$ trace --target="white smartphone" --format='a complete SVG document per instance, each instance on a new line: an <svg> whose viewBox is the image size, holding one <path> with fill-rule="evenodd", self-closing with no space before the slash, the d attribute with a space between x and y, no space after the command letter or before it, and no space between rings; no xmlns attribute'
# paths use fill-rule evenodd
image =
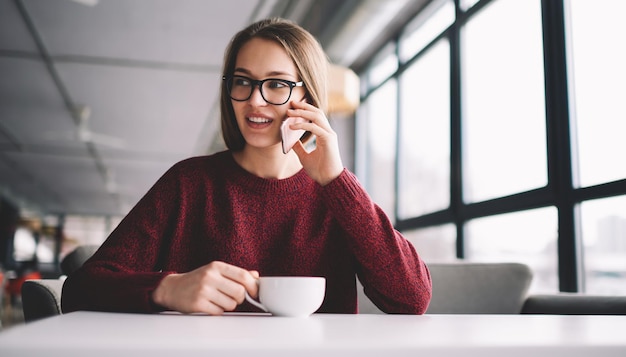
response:
<svg viewBox="0 0 626 357"><path fill-rule="evenodd" d="M281 133L282 145L283 153L286 154L290 151L297 141L300 140L306 131L301 129L295 130L290 129L289 125L296 123L305 122L305 120L301 118L288 118L282 122L281 127Z"/></svg>

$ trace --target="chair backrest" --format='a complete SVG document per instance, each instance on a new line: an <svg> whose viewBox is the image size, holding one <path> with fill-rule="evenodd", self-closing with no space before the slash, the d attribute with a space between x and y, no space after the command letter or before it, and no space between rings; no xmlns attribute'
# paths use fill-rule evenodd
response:
<svg viewBox="0 0 626 357"><path fill-rule="evenodd" d="M426 313L437 314L516 314L521 312L532 277L532 273L528 266L518 263L481 263L456 262L452 263L428 263L433 285L433 295ZM362 285L357 279L357 290L359 313L365 314L382 313L364 294Z"/></svg>
<svg viewBox="0 0 626 357"><path fill-rule="evenodd" d="M528 266L518 263L482 263L457 262L447 263L428 264L431 275L433 287L433 296L426 314L517 314L521 312L532 277L532 273Z"/></svg>
<svg viewBox="0 0 626 357"><path fill-rule="evenodd" d="M359 314L385 314L365 295L363 287L357 277L356 284L357 282L357 292L358 308Z"/></svg>
<svg viewBox="0 0 626 357"><path fill-rule="evenodd" d="M69 275L75 271L82 266L84 262L88 260L98 249L100 245L80 245L71 252L66 255L61 262L60 266L63 274Z"/></svg>
<svg viewBox="0 0 626 357"><path fill-rule="evenodd" d="M63 280L57 279L35 279L31 280L26 280L21 287L22 303L25 323L47 317L61 314L61 292L63 284Z"/></svg>
<svg viewBox="0 0 626 357"><path fill-rule="evenodd" d="M550 314L573 315L626 315L626 296L613 296L591 295L575 293L560 293L556 294L532 295L527 298L522 310L522 314Z"/></svg>
<svg viewBox="0 0 626 357"><path fill-rule="evenodd" d="M61 314L61 298L62 288L64 280L58 279L31 279L24 282L21 286L22 305L23 309L25 323L43 318ZM99 246L95 245L81 245L64 257L61 263L61 270L63 274L68 275L75 271L88 259L95 253Z"/></svg>

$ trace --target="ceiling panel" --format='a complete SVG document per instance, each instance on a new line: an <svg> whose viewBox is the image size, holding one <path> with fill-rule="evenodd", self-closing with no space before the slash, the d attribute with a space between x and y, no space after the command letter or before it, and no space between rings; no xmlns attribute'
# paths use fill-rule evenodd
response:
<svg viewBox="0 0 626 357"><path fill-rule="evenodd" d="M269 16L283 16L326 32L324 39L337 35L350 16L350 11L338 9L348 6L353 9L370 1L294 0L107 0L93 1L94 6L87 6L76 0L0 0L0 193L22 208L38 214L79 214L124 215L172 164L188 157L210 153L224 148L219 132L219 111L217 100L224 49L233 35L250 22ZM110 146L93 139L95 134L121 139L123 146Z"/></svg>
<svg viewBox="0 0 626 357"><path fill-rule="evenodd" d="M147 191L171 166L170 162L147 161L107 160L116 179L117 189L121 200L120 204L124 207L128 207L134 205Z"/></svg>
<svg viewBox="0 0 626 357"><path fill-rule="evenodd" d="M46 130L52 130L57 128L70 130L74 122L68 115L62 99L43 63L39 61L6 57L0 57L0 108L1 126L17 139L25 143L32 143L33 135Z"/></svg>
<svg viewBox="0 0 626 357"><path fill-rule="evenodd" d="M19 51L24 51L31 52L36 51L36 46L32 37L29 33L27 27L19 14L15 1L9 0L0 0L0 17L3 21L0 21L0 49L4 50Z"/></svg>
<svg viewBox="0 0 626 357"><path fill-rule="evenodd" d="M66 206L70 200L68 195L64 195L57 183L50 179L50 174L56 172L60 172L62 168L44 169L47 165L45 161L38 157L21 153L5 153L1 156L3 163L2 170L7 169L2 174L3 183L6 183L10 189L5 192L9 197L17 201L19 205L31 209L38 209L55 212L56 209L61 209ZM66 182L66 177L61 180ZM36 202L36 206L32 205Z"/></svg>
<svg viewBox="0 0 626 357"><path fill-rule="evenodd" d="M145 61L168 62L203 65L221 63L223 49L231 36L244 25L257 5L257 1L243 0L216 1L196 0L173 1L169 0L111 0L101 1L95 6L86 6L75 1L26 1L25 3L52 56L69 55L78 55L108 58L119 58Z"/></svg>
<svg viewBox="0 0 626 357"><path fill-rule="evenodd" d="M53 211L63 207L59 202L59 196L52 193L41 185L37 183L35 177L28 173L11 159L4 154L0 154L0 177L4 185L0 191L1 194L11 200L15 204L23 208L30 208L31 202L45 202L47 208L51 208Z"/></svg>
<svg viewBox="0 0 626 357"><path fill-rule="evenodd" d="M24 207L46 213L123 215L173 163L191 156L208 153L219 130L215 114L223 53L232 35L251 20L261 15L259 10L271 13L279 0L247 0L215 1L193 0L116 0L96 1L95 7L68 0L0 0L0 193ZM97 140L101 135L122 142L121 146ZM85 131L81 130L81 117L86 120Z"/></svg>
<svg viewBox="0 0 626 357"><path fill-rule="evenodd" d="M61 63L57 67L70 93L76 93L73 97L75 101L90 108L89 128L95 132L119 138L124 142L126 149L137 151L188 153L193 151L198 135L204 135L200 131L216 98L218 89L215 84L219 74L144 68L135 68Z"/></svg>

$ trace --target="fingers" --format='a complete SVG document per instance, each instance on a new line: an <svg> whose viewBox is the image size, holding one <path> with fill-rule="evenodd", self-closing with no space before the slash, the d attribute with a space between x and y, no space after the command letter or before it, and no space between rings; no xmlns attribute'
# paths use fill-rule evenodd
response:
<svg viewBox="0 0 626 357"><path fill-rule="evenodd" d="M164 278L153 293L154 302L166 308L185 313L207 313L213 315L220 315L227 311L231 311L244 301L246 290L251 296L256 297L258 293L257 281L259 273L255 271L250 271L222 262L212 262L193 271L181 274L171 274Z"/></svg>
<svg viewBox="0 0 626 357"><path fill-rule="evenodd" d="M297 141L292 148L292 149L296 154L298 157L302 158L308 153L306 149L301 141Z"/></svg>
<svg viewBox="0 0 626 357"><path fill-rule="evenodd" d="M221 262L214 262L210 264L214 264L217 265L222 275L230 281L223 281L221 285L221 291L226 294L228 294L234 298L240 303L245 299L245 292L247 291L251 296L256 296L258 288L257 281L259 274L258 272L254 271L254 275L252 272L236 266Z"/></svg>
<svg viewBox="0 0 626 357"><path fill-rule="evenodd" d="M322 110L310 104L302 102L292 102L292 108L289 109L287 113L288 117L298 117L304 119L305 122L290 125L292 129L303 129L311 132L317 135L322 135L326 132L332 132L332 129L328 120ZM315 130L322 127L323 131Z"/></svg>
<svg viewBox="0 0 626 357"><path fill-rule="evenodd" d="M322 110L310 104L301 102L292 102L292 108L287 111L288 117L302 118L304 122L297 122L289 127L294 130L302 129L310 132L316 136L315 148L308 152L301 142L297 142L292 148L298 157L308 175L322 186L326 185L340 175L343 170L343 166L340 155L337 134L331 127L330 123L326 117Z"/></svg>

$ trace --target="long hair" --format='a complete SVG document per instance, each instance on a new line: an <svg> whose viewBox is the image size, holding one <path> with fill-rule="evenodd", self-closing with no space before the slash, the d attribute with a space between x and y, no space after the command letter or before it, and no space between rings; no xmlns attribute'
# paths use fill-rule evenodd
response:
<svg viewBox="0 0 626 357"><path fill-rule="evenodd" d="M279 18L271 18L256 22L236 34L231 41L225 53L222 75L229 76L233 74L238 54L241 48L250 40L254 38L260 38L273 41L281 45L295 64L300 80L304 82L308 102L326 112L328 103L327 84L328 59L320 44L308 31L291 21ZM238 151L243 149L245 145L245 140L238 127L231 100L227 91L226 84L222 80L221 89L220 111L222 132L226 146L233 151Z"/></svg>

